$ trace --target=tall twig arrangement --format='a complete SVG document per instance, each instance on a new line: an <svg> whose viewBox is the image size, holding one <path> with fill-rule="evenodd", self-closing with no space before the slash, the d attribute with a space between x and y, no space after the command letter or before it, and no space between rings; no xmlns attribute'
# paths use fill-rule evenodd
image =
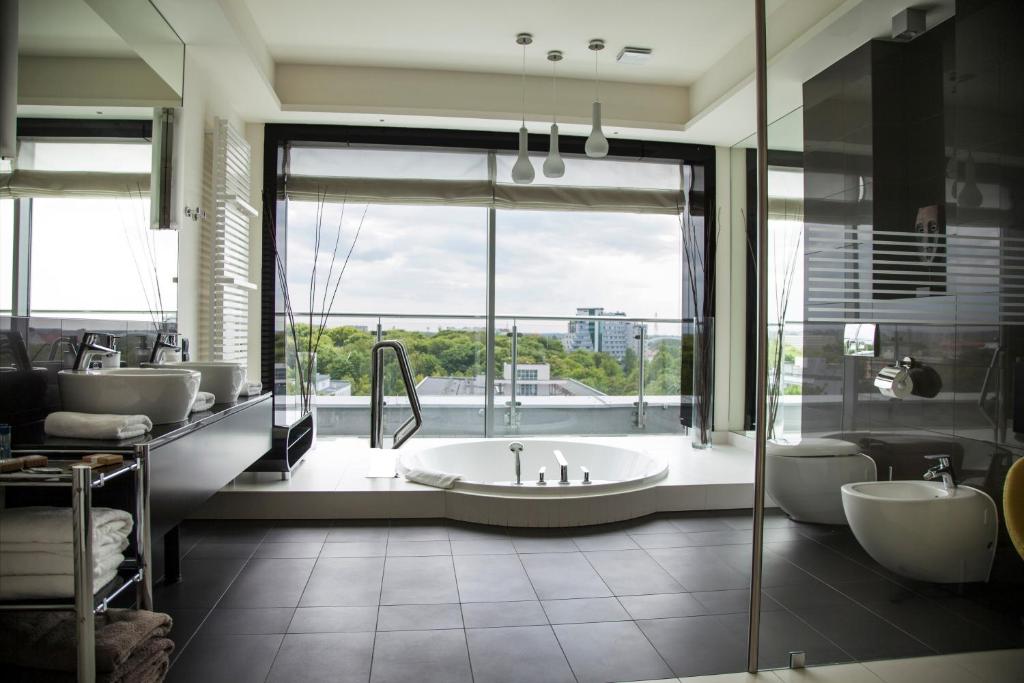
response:
<svg viewBox="0 0 1024 683"><path fill-rule="evenodd" d="M799 257L802 235L802 229L790 248L782 239L775 240L772 246L776 256L774 261L782 266L781 271L776 271L780 279L775 289L775 297L774 301L777 324L774 333L774 344L770 349L768 360L768 375L766 404L767 435L770 440L782 437L782 433L777 433L777 418L782 405L784 358L784 340L789 302Z"/></svg>
<svg viewBox="0 0 1024 683"><path fill-rule="evenodd" d="M129 200L138 200L127 205L128 217L122 211L123 205L118 203L118 213L121 221L126 243L129 249L149 315L155 331L161 332L168 321L163 299L158 263L154 232L148 228L144 207L149 195L137 184L135 190L128 189ZM133 228L129 226L136 220L138 224ZM134 216L132 212L137 209Z"/></svg>
<svg viewBox="0 0 1024 683"><path fill-rule="evenodd" d="M693 385L692 422L700 443L709 445L712 422L714 369L712 360L714 343L713 324L715 284L715 261L713 257L713 242L708 236L717 234L717 222L713 216L705 216L705 225L699 227L693 217L690 206L693 177L684 166L684 208L680 215L680 225L683 253L687 278L685 282L690 298L694 303L693 315L694 331L694 355L697 360L693 368Z"/></svg>
<svg viewBox="0 0 1024 683"><path fill-rule="evenodd" d="M264 213L270 224L277 274L286 321L286 336L290 338L295 360L296 378L302 412L307 413L312 410L312 398L315 394L315 359L343 278L361 233L369 206L365 206L344 259L338 268L338 256L343 230L343 222L347 201L347 194L342 201L329 261L325 257L326 277L318 277L318 270L321 266L320 253L324 235L326 192L317 190L313 245L314 255L307 296L308 333L301 340L288 282L287 268L278 246L275 210L274 206L267 207ZM287 359L288 345L286 337L284 352ZM319 289L320 282L324 288Z"/></svg>

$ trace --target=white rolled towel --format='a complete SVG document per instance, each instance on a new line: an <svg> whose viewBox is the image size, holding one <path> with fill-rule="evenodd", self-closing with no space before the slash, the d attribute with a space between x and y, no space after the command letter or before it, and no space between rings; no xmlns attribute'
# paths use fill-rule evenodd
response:
<svg viewBox="0 0 1024 683"><path fill-rule="evenodd" d="M44 553L66 558L73 557L73 543L41 543L37 542L21 543L6 543L0 542L0 555L15 553ZM129 538L116 535L106 537L100 536L100 542L94 544L92 549L95 555L115 554L121 553L129 547Z"/></svg>
<svg viewBox="0 0 1024 683"><path fill-rule="evenodd" d="M71 544L73 540L72 519L72 510L68 507L33 506L0 510L0 545L13 544L38 544L42 545ZM101 547L107 544L121 544L127 539L133 528L133 517L126 511L96 506L92 511L92 540L94 547Z"/></svg>
<svg viewBox="0 0 1024 683"><path fill-rule="evenodd" d="M199 391L197 395L190 412L201 412L209 410L215 403L216 399L213 393Z"/></svg>
<svg viewBox="0 0 1024 683"><path fill-rule="evenodd" d="M74 563L72 557L44 552L14 552L6 553L0 552L0 582L12 576L73 575L74 571ZM94 576L103 576L116 569L125 559L121 552L93 553L93 570Z"/></svg>
<svg viewBox="0 0 1024 683"><path fill-rule="evenodd" d="M449 489L453 487L456 482L462 479L462 475L458 474L442 472L425 468L416 467L405 470L405 477L408 481L445 489Z"/></svg>
<svg viewBox="0 0 1024 683"><path fill-rule="evenodd" d="M45 433L52 436L74 438L112 440L120 440L138 437L151 431L153 425L150 419L144 415L91 414L65 411L58 411L48 415L44 424Z"/></svg>

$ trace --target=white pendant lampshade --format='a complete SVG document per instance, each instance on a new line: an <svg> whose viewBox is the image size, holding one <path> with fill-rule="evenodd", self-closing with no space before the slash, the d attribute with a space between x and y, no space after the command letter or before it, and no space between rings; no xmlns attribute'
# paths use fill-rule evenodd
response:
<svg viewBox="0 0 1024 683"><path fill-rule="evenodd" d="M530 161L528 153L528 131L525 125L525 79L526 47L534 41L531 33L519 33L516 37L516 43L522 47L522 124L519 130L518 151L517 159L512 169L511 175L514 182L521 184L529 184L535 179L535 171Z"/></svg>
<svg viewBox="0 0 1024 683"><path fill-rule="evenodd" d="M519 129L519 143L517 159L512 169L511 174L513 181L520 184L527 184L532 183L535 177L535 171L529 158L527 149L528 141L528 129L524 126Z"/></svg>
<svg viewBox="0 0 1024 683"><path fill-rule="evenodd" d="M585 151L588 157L595 158L601 158L607 156L609 149L608 142L601 128L601 104L599 96L598 61L598 54L606 46L602 39L592 39L587 47L595 53L595 99L592 106L592 130L585 144Z"/></svg>
<svg viewBox="0 0 1024 683"><path fill-rule="evenodd" d="M558 134L558 128L556 119L557 103L556 76L556 65L562 58L562 52L557 50L550 50L547 56L548 60L552 62L552 121L549 146L549 152L542 169L545 176L551 178L558 178L563 176L565 172L565 164L560 156Z"/></svg>

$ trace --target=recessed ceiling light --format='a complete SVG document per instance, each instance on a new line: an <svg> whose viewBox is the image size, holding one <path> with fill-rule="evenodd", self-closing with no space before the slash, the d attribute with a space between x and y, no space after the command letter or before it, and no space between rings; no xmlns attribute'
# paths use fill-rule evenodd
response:
<svg viewBox="0 0 1024 683"><path fill-rule="evenodd" d="M649 48L626 46L621 49L617 57L618 62L624 64L642 64L646 63L650 60L653 50Z"/></svg>

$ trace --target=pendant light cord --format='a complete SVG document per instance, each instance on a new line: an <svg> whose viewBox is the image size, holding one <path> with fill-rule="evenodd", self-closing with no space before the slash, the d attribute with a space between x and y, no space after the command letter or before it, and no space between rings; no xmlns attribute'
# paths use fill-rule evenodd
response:
<svg viewBox="0 0 1024 683"><path fill-rule="evenodd" d="M557 60L552 60L552 120L553 124L556 123L557 99L557 72L556 74L557 66Z"/></svg>
<svg viewBox="0 0 1024 683"><path fill-rule="evenodd" d="M599 90L598 62L599 50L594 50L595 58L594 82L595 86L595 101L600 101Z"/></svg>
<svg viewBox="0 0 1024 683"><path fill-rule="evenodd" d="M522 126L525 127L525 77L526 55L526 44L523 44L522 57L522 69L521 73L522 93Z"/></svg>

